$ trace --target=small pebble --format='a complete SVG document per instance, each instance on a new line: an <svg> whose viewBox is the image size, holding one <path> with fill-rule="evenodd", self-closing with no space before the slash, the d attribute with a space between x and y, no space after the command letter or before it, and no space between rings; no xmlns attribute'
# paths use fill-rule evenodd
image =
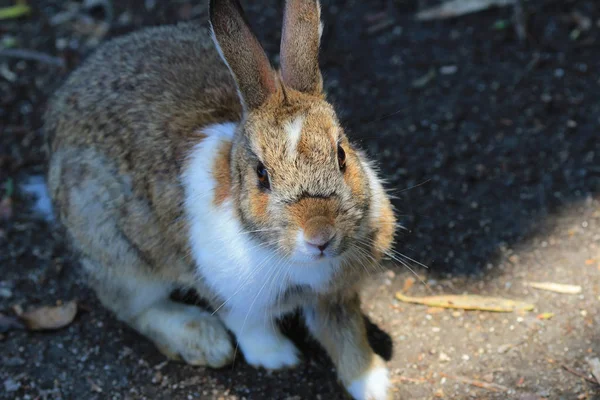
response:
<svg viewBox="0 0 600 400"><path fill-rule="evenodd" d="M7 299L11 298L13 295L12 291L8 288L4 287L0 287L0 297Z"/></svg>
<svg viewBox="0 0 600 400"><path fill-rule="evenodd" d="M455 65L447 65L449 66L444 66L440 68L440 73L443 75L451 75L456 73L458 69L459 68Z"/></svg>
<svg viewBox="0 0 600 400"><path fill-rule="evenodd" d="M8 358L3 358L1 363L5 366L10 367L21 366L25 364L25 360L19 357L12 357Z"/></svg>
<svg viewBox="0 0 600 400"><path fill-rule="evenodd" d="M505 344L500 346L499 346L497 351L501 354L505 353L513 346L510 344Z"/></svg>
<svg viewBox="0 0 600 400"><path fill-rule="evenodd" d="M20 389L21 385L21 383L10 378L6 380L5 380L3 384L6 392L11 393L9 392L14 392Z"/></svg>

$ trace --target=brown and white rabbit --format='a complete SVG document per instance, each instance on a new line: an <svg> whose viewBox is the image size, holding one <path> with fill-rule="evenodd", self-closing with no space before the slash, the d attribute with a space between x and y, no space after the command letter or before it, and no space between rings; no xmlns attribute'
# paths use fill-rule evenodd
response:
<svg viewBox="0 0 600 400"><path fill-rule="evenodd" d="M125 322L152 340L165 355L196 365L221 366L231 362L235 350L226 331L233 331L248 364L273 369L297 365L300 356L293 343L279 332L274 321L285 314L301 308L310 331L332 357L342 382L355 399L383 400L390 396L388 371L383 360L369 347L358 292L364 279L377 270L379 257L391 248L396 222L389 200L369 160L349 142L324 94L317 60L321 33L319 1L315 0L287 0L281 46L281 71L274 71L248 24L237 0L211 0L210 27L191 24L150 28L110 41L98 49L68 80L50 101L45 123L51 142L49 185L56 209L96 293L103 304ZM168 295L176 288L193 288L214 307L214 313L172 301Z"/></svg>

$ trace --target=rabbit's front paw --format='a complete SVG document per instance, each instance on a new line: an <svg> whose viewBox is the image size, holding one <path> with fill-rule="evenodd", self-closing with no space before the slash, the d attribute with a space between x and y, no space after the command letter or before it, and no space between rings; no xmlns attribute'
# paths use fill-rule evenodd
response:
<svg viewBox="0 0 600 400"><path fill-rule="evenodd" d="M296 365L300 362L297 349L291 341L278 332L259 330L247 333L242 337L238 338L238 342L246 360L249 364L255 367L262 367L266 369L273 370L292 367Z"/></svg>
<svg viewBox="0 0 600 400"><path fill-rule="evenodd" d="M389 400L389 388L390 384L388 368L381 366L369 370L361 377L355 380L348 386L348 390L355 400Z"/></svg>
<svg viewBox="0 0 600 400"><path fill-rule="evenodd" d="M230 338L222 322L216 317L196 307L173 303L169 301L168 303L149 309L138 322L140 329L154 341L160 351L169 358L178 360L182 359L187 363L193 365L203 365L215 368L221 367L231 362L234 351Z"/></svg>

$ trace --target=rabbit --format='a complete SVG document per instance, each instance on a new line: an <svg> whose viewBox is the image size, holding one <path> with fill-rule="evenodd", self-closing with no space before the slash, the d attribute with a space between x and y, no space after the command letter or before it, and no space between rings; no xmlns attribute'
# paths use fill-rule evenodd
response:
<svg viewBox="0 0 600 400"><path fill-rule="evenodd" d="M89 283L103 305L118 318L152 341L166 357L217 369L231 363L235 353L231 333L249 365L270 370L292 367L300 363L300 351L277 329L277 318L300 310L310 333L330 355L342 384L355 400L381 400L391 398L389 373L385 361L370 348L358 294L364 282L380 268L380 260L393 246L396 222L393 207L374 164L348 140L331 104L326 101L318 59L322 29L319 0L287 0L285 5L279 70L274 69L249 25L238 0L210 0L208 22L146 28L108 41L75 70L50 99L43 121L49 140L48 184L55 209ZM210 306L208 310L174 301L169 295L177 288L194 289Z"/></svg>

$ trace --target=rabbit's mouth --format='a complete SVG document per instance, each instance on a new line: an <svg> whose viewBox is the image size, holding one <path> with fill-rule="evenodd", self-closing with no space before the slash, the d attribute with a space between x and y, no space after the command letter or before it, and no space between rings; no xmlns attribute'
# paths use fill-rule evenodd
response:
<svg viewBox="0 0 600 400"><path fill-rule="evenodd" d="M339 234L332 228L328 228L321 230L315 234L308 233L303 229L299 229L295 238L295 245L291 257L294 261L304 263L317 263L321 261L328 261L339 256L339 247L340 241Z"/></svg>

